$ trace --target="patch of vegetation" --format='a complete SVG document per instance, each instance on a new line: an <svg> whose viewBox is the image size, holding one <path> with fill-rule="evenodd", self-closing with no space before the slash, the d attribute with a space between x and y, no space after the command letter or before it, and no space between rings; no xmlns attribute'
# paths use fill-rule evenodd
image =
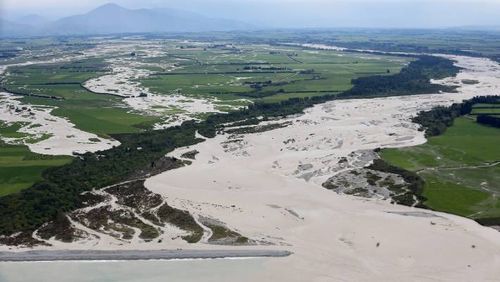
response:
<svg viewBox="0 0 500 282"><path fill-rule="evenodd" d="M196 156L199 152L197 150L193 150L182 154L181 156L182 158L186 158L190 159L195 160Z"/></svg>
<svg viewBox="0 0 500 282"><path fill-rule="evenodd" d="M498 128L500 128L500 117L495 116L483 115L479 115L477 118L477 122L481 124L490 126Z"/></svg>
<svg viewBox="0 0 500 282"><path fill-rule="evenodd" d="M176 209L166 204L164 204L158 209L157 214L161 221L167 223L171 224L180 228L188 231L192 233L182 237L182 238L189 243L196 243L202 238L203 234L203 227L199 226L189 212Z"/></svg>
<svg viewBox="0 0 500 282"><path fill-rule="evenodd" d="M156 194L145 188L143 178L138 180L126 181L122 183L100 190L90 192L82 194L84 205L78 210L68 214L82 224L99 232L103 232L115 237L127 240L133 239L135 232L134 228L140 230L139 238L149 241L158 237L162 228L167 224L171 224L192 234L182 237L192 243L196 242L203 233L203 229L199 226L189 212L180 210L169 206L158 193ZM116 197L116 201L117 207L112 208L110 202L112 196Z"/></svg>
<svg viewBox="0 0 500 282"><path fill-rule="evenodd" d="M80 204L77 208L91 207L103 202L110 199L108 198L110 197L102 195L89 192L86 193L82 193L80 196L80 200L81 200Z"/></svg>
<svg viewBox="0 0 500 282"><path fill-rule="evenodd" d="M467 187L456 182L452 182L432 174L424 174L422 175L426 180L426 185L424 189L424 195L427 199L425 205L435 210L447 212L467 217L472 216L481 209L476 208L482 204L480 203L487 201L490 196L490 194L473 187Z"/></svg>
<svg viewBox="0 0 500 282"><path fill-rule="evenodd" d="M463 79L461 82L464 84L468 85L472 85L477 84L480 82L476 80L467 79Z"/></svg>
<svg viewBox="0 0 500 282"><path fill-rule="evenodd" d="M353 86L351 89L339 94L339 97L366 97L383 96L406 95L412 95L429 93L450 92L455 91L455 87L450 86L446 86L430 83L431 79L441 78L454 76L459 72L460 68L456 67L452 61L443 58L431 56L419 56L419 59L411 62L409 66L402 69L400 73L389 76L385 75L383 76L379 75L357 78L352 81Z"/></svg>
<svg viewBox="0 0 500 282"><path fill-rule="evenodd" d="M72 215L80 222L89 228L103 232L115 237L119 238L117 234L122 234L122 239L132 239L135 232L131 227L140 229L139 238L149 241L156 238L160 235L159 231L155 227L144 222L134 215L131 211L122 209L113 209L110 205L99 207L86 212L80 212Z"/></svg>
<svg viewBox="0 0 500 282"><path fill-rule="evenodd" d="M118 198L118 204L124 205L132 208L138 213L144 212L149 210L163 203L163 199L159 194L155 194L150 191L144 187L144 180L139 180L130 182L115 186L105 189L106 192Z"/></svg>
<svg viewBox="0 0 500 282"><path fill-rule="evenodd" d="M66 215L61 213L56 216L56 219L48 223L37 230L37 235L41 238L45 240L51 239L53 236L57 240L68 243L73 242L78 236L76 230L72 226L70 221Z"/></svg>
<svg viewBox="0 0 500 282"><path fill-rule="evenodd" d="M0 196L4 196L10 194L17 193L32 186L36 182L43 180L42 173L49 168L56 167L69 163L73 158L66 156L49 156L32 153L29 148L23 145L8 145L0 141Z"/></svg>
<svg viewBox="0 0 500 282"><path fill-rule="evenodd" d="M291 124L287 123L272 123L274 124L261 125L245 127L236 128L234 129L230 129L226 130L226 133L231 134L243 134L260 133L277 129L286 127Z"/></svg>
<svg viewBox="0 0 500 282"><path fill-rule="evenodd" d="M18 233L11 235L13 236L8 236L0 235L0 244L10 246L22 246L31 248L31 247L43 245L48 245L43 241L41 241L32 237L32 233L28 232L18 232Z"/></svg>
<svg viewBox="0 0 500 282"><path fill-rule="evenodd" d="M129 112L122 102L120 97L93 93L83 88L81 84L90 79L106 73L108 67L99 59L88 59L80 61L64 63L13 67L9 68L9 74L1 82L1 86L7 91L24 96L23 102L34 105L51 106L57 107L52 113L58 116L68 118L79 129L102 136L108 136L112 134L140 132L151 128L154 123L159 122L158 118Z"/></svg>
<svg viewBox="0 0 500 282"><path fill-rule="evenodd" d="M365 175L366 178L369 185L375 186L378 180L382 179L382 177L369 171L367 171Z"/></svg>
<svg viewBox="0 0 500 282"><path fill-rule="evenodd" d="M439 106L427 111L420 112L417 116L412 119L412 121L421 125L425 130L427 137L440 135L444 133L448 127L452 126L455 118L471 113L474 108L473 105L481 103L492 103L499 100L500 96L479 96L463 102L453 104L452 106L446 107Z"/></svg>
<svg viewBox="0 0 500 282"><path fill-rule="evenodd" d="M0 121L0 136L6 138L24 138L29 136L28 134L24 133L18 132L22 127L26 125L26 124L19 122L17 122L9 124L5 124L4 122Z"/></svg>
<svg viewBox="0 0 500 282"><path fill-rule="evenodd" d="M365 196L369 195L369 191L367 189L359 187L356 187L356 188L346 191L345 194L349 195L365 197Z"/></svg>
<svg viewBox="0 0 500 282"><path fill-rule="evenodd" d="M212 230L212 236L207 240L211 243L218 244L222 244L239 245L246 244L250 241L248 238L236 232L231 230L225 226L213 224L209 224L206 226Z"/></svg>
<svg viewBox="0 0 500 282"><path fill-rule="evenodd" d="M447 108L440 107L437 111L424 112L419 119L427 128L431 128L430 133L440 135L430 137L427 143L416 147L382 150L381 157L391 165L403 168L417 174L425 180L422 195L426 199L424 203L428 208L460 215L475 219L479 222L500 225L500 221L495 221L494 218L500 218L500 202L498 198L500 191L500 162L500 152L498 148L498 140L500 140L500 132L497 128L483 125L468 117L456 117L450 120L454 116L458 116L462 113L470 113L471 108L475 107L474 103L488 103L498 97L476 97L461 104L457 104ZM446 123L451 125L446 131L441 129Z"/></svg>
<svg viewBox="0 0 500 282"><path fill-rule="evenodd" d="M388 173L395 174L401 176L406 183L408 183L407 192L392 197L392 200L398 204L410 206L425 207L423 204L426 199L423 195L424 180L417 174L413 172L394 166L388 163L381 159L375 159L373 164L366 168L373 170Z"/></svg>

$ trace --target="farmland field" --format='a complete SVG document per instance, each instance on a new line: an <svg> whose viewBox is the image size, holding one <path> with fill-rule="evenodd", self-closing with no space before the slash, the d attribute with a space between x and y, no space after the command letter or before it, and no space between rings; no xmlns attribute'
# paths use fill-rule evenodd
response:
<svg viewBox="0 0 500 282"><path fill-rule="evenodd" d="M142 80L142 84L155 92L168 95L173 92L197 96L210 96L222 100L243 99L270 101L279 101L294 97L308 97L322 95L326 93L335 94L350 88L352 79L362 76L397 73L410 59L378 56L368 56L348 53L319 50L306 50L296 47L276 47L256 45L242 47L206 48L202 49L198 48L175 50L168 55L174 58L185 58L179 68L166 73L156 73Z"/></svg>
<svg viewBox="0 0 500 282"><path fill-rule="evenodd" d="M139 132L143 128L148 128L158 119L149 116L130 113L122 103L120 98L113 96L92 93L81 87L81 83L90 78L103 73L103 71L88 61L83 68L80 63L37 65L13 68L4 83L4 88L9 91L27 95L21 101L35 105L52 106L57 108L52 112L56 115L67 118L82 130L105 136L110 134ZM39 96L28 96L34 94Z"/></svg>
<svg viewBox="0 0 500 282"><path fill-rule="evenodd" d="M478 104L474 106L472 113L472 115L486 114L487 115L500 115L500 103L495 103L497 104Z"/></svg>
<svg viewBox="0 0 500 282"><path fill-rule="evenodd" d="M429 138L428 143L419 146L399 149L384 149L381 154L382 158L391 164L408 170L417 172L425 181L423 196L428 199L424 204L430 208L473 218L496 217L500 216L500 202L497 198L500 194L500 152L497 148L500 137L500 129L477 124L473 118L467 117L456 118L453 126L449 128L443 135Z"/></svg>
<svg viewBox="0 0 500 282"><path fill-rule="evenodd" d="M10 145L0 142L0 196L2 196L20 191L31 186L35 182L42 180L42 172L48 168L62 165L67 163L73 158L64 156L46 156L40 155L30 152L26 146L18 145Z"/></svg>

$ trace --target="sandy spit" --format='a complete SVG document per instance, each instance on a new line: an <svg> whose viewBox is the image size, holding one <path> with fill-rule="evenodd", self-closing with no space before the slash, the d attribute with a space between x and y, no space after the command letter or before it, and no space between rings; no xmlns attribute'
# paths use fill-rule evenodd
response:
<svg viewBox="0 0 500 282"><path fill-rule="evenodd" d="M76 251L37 251L15 252L0 252L0 262L53 261L103 261L150 260L162 260L185 259L215 259L219 258L272 257L284 257L291 254L286 251L264 250L219 250L215 251L191 250L124 250L108 251L80 250Z"/></svg>

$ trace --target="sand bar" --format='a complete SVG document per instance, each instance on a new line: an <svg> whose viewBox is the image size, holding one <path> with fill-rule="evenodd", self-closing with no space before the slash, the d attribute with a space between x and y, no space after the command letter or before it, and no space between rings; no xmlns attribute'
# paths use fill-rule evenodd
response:
<svg viewBox="0 0 500 282"><path fill-rule="evenodd" d="M110 250L106 251L102 250L62 250L60 251L37 251L15 252L0 252L0 262L42 261L102 261L111 260L115 261L142 260L161 260L184 259L212 259L229 258L284 257L292 254L288 251L272 250Z"/></svg>

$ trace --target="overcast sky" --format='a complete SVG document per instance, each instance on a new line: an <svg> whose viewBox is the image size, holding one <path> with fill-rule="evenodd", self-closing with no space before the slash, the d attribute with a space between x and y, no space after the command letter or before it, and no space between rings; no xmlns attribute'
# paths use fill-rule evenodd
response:
<svg viewBox="0 0 500 282"><path fill-rule="evenodd" d="M111 1L127 8L176 8L200 13L209 16L237 19L251 23L276 27L429 27L442 27L475 25L488 26L500 26L500 0L350 0L140 0L117 0ZM0 18L12 19L29 14L37 14L53 19L70 15L84 13L100 5L111 2L106 0L0 0Z"/></svg>

